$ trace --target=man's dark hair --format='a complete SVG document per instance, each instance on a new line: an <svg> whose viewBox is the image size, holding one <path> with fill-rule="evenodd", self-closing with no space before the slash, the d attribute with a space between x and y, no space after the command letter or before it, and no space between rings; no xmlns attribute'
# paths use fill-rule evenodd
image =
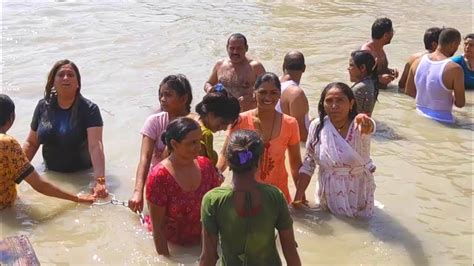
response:
<svg viewBox="0 0 474 266"><path fill-rule="evenodd" d="M424 45L426 50L431 50L432 48L431 46L433 42L434 42L438 43L440 32L441 34L442 29L438 27L433 27L428 29L427 29L424 34Z"/></svg>
<svg viewBox="0 0 474 266"><path fill-rule="evenodd" d="M15 107L14 103L9 96L4 94L0 94L0 126L4 126L10 119L12 114L15 112Z"/></svg>
<svg viewBox="0 0 474 266"><path fill-rule="evenodd" d="M461 36L460 32L456 29L452 28L443 28L439 36L438 45L442 46L446 46L451 44L455 42L461 41Z"/></svg>
<svg viewBox="0 0 474 266"><path fill-rule="evenodd" d="M300 71L304 70L305 66L305 60L304 56L301 52L297 51L290 51L285 55L283 65L283 71L290 70L296 71Z"/></svg>
<svg viewBox="0 0 474 266"><path fill-rule="evenodd" d="M471 33L467 34L464 38L464 40L470 39L474 39L474 33Z"/></svg>
<svg viewBox="0 0 474 266"><path fill-rule="evenodd" d="M378 39L382 38L384 34L392 31L393 29L392 25L392 21L388 18L384 17L385 18L377 18L372 25L372 30L371 35L372 39Z"/></svg>
<svg viewBox="0 0 474 266"><path fill-rule="evenodd" d="M248 48L247 40L246 38L243 34L239 33L235 33L231 34L227 40L226 48L228 46L231 39L243 39L245 47L246 47L247 50Z"/></svg>

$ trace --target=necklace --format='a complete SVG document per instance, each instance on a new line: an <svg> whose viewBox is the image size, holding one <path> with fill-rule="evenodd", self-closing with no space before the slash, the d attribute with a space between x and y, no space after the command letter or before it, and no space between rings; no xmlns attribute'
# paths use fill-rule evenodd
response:
<svg viewBox="0 0 474 266"><path fill-rule="evenodd" d="M272 137L277 114L278 113L274 112L274 117L270 133L270 136L266 139L262 128L259 122L258 127L258 128L261 133L264 143L264 155L261 160L263 160L263 163L261 163L260 176L260 180L265 180L270 171L273 167L271 158L269 158L269 149L271 145L270 142Z"/></svg>
<svg viewBox="0 0 474 266"><path fill-rule="evenodd" d="M337 130L340 134L346 126L347 122L347 121L340 127L336 127Z"/></svg>

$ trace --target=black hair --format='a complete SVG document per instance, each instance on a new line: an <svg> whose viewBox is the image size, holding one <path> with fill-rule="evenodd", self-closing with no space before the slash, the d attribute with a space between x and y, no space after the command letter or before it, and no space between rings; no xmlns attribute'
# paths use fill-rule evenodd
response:
<svg viewBox="0 0 474 266"><path fill-rule="evenodd" d="M171 152L173 149L171 145L171 141L174 140L180 142L186 137L188 133L194 130L199 129L199 124L194 120L190 118L186 117L181 117L176 119L169 123L165 130L161 136L161 140L167 147Z"/></svg>
<svg viewBox="0 0 474 266"><path fill-rule="evenodd" d="M8 95L4 94L0 94L0 126L4 126L9 121L11 117L15 112L15 105L11 98Z"/></svg>
<svg viewBox="0 0 474 266"><path fill-rule="evenodd" d="M273 82L276 87L281 91L281 84L279 79L277 75L276 77L276 74L270 72L266 72L259 76L258 76L255 82L254 89L255 90L259 89L263 82L269 82L269 81Z"/></svg>
<svg viewBox="0 0 474 266"><path fill-rule="evenodd" d="M392 21L388 18L384 17L385 18L377 18L372 25L371 34L372 39L377 39L377 40L383 37L384 34L392 31L393 29L392 25Z"/></svg>
<svg viewBox="0 0 474 266"><path fill-rule="evenodd" d="M322 91L318 105L319 123L316 129L316 142L310 144L314 147L316 146L320 139L320 133L324 126L324 119L327 114L324 108L324 103L327 92L334 87L339 89L348 97L349 101L353 100L354 103L349 113L349 118L351 122L357 114L357 106L356 102L355 97L351 89L347 84L340 82L332 82L327 85Z"/></svg>
<svg viewBox="0 0 474 266"><path fill-rule="evenodd" d="M305 68L305 60L304 56L301 52L297 51L290 51L285 55L283 65L283 71L291 70L296 71L303 71Z"/></svg>
<svg viewBox="0 0 474 266"><path fill-rule="evenodd" d="M236 121L239 116L240 110L240 106L239 102L236 98L231 95L227 93L226 89L223 87L218 91L216 91L213 86L208 94L204 96L202 101L196 105L195 110L199 115L201 117L202 117L210 113L212 113L216 116L222 119L230 124Z"/></svg>
<svg viewBox="0 0 474 266"><path fill-rule="evenodd" d="M464 38L464 40L470 39L474 39L474 33L471 33L467 34Z"/></svg>
<svg viewBox="0 0 474 266"><path fill-rule="evenodd" d="M226 149L225 155L227 160L229 164L230 170L236 173L244 173L252 170L258 167L259 160L261 155L263 151L263 141L259 135L255 131L245 130L238 130L233 133L230 136L229 142Z"/></svg>
<svg viewBox="0 0 474 266"><path fill-rule="evenodd" d="M182 96L186 95L187 96L186 107L187 112L191 112L191 103L193 98L192 93L192 89L190 84L188 80L185 75L181 74L176 74L178 75L169 75L164 78L161 82L159 86L159 88L160 88L165 84L171 89L176 92L177 95Z"/></svg>
<svg viewBox="0 0 474 266"><path fill-rule="evenodd" d="M227 46L228 48L231 39L241 39L245 42L244 43L246 50L248 49L248 45L246 37L243 34L239 33L235 33L231 34L227 40L226 48Z"/></svg>
<svg viewBox="0 0 474 266"><path fill-rule="evenodd" d="M440 32L441 34L442 29L438 27L434 27L427 29L424 34L424 45L426 50L431 50L432 48L432 43L434 42L438 43Z"/></svg>
<svg viewBox="0 0 474 266"><path fill-rule="evenodd" d="M461 40L461 36L460 32L456 29L452 28L443 28L439 36L438 45L442 46L442 47Z"/></svg>
<svg viewBox="0 0 474 266"><path fill-rule="evenodd" d="M351 53L351 57L354 62L354 63L359 69L364 64L367 72L367 75L370 77L373 82L374 88L374 99L377 100L379 92L378 83L378 77L375 60L371 53L365 50L356 50Z"/></svg>

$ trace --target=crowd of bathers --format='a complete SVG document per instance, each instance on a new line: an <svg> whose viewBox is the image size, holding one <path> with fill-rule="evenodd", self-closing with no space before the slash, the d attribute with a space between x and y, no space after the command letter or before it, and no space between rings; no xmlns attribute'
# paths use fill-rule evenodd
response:
<svg viewBox="0 0 474 266"><path fill-rule="evenodd" d="M370 139L376 128L373 113L379 93L398 77L398 70L389 68L383 47L391 42L394 35L392 20L380 17L372 25L372 40L350 53L348 71L352 86L339 82L331 82L324 87L316 106L318 117L311 119L308 115L310 103L299 83L306 68L304 55L298 51L290 51L284 56L281 76L265 71L263 64L246 56L248 48L246 37L238 32L229 36L226 46L228 57L217 61L204 88L206 94L192 111L193 91L187 76L180 74L166 76L158 86L160 110L147 118L140 132L142 140L134 187L128 206L132 212L142 213L147 202L148 214L145 220L153 236L157 254L169 256L168 242L180 245L202 245L200 265L215 265L219 257L217 251L220 243L224 265L278 265L282 263L275 244L275 228L278 233L286 263L290 265L300 265L289 208L301 209L309 207L306 190L314 173L318 167L316 205L336 215L351 217L370 217L374 214L375 166L370 157ZM81 94L81 77L78 67L71 60L60 60L55 63L48 75L43 97L35 107L29 133L22 147L14 137L6 134L15 121L15 105L9 96L0 93L0 209L12 207L17 196L17 185L24 180L41 194L87 204L108 196L103 140L103 122L99 107ZM446 123L453 123L452 106L462 107L465 103L465 89L474 88L473 56L474 34L468 34L464 39L464 54L451 59L461 42L461 34L455 28L433 28L425 31L424 40L426 51L411 56L399 80L399 89L416 99L416 110L424 116ZM45 169L64 173L92 169L94 179L91 194L75 195L56 186L40 175L30 163L41 146ZM214 151L213 134L219 131L226 131L226 139L220 152ZM292 196L288 187L290 175L297 189ZM223 185L227 168L232 172L229 185ZM307 145L303 157L300 151L301 141ZM284 164L288 153L289 169Z"/></svg>

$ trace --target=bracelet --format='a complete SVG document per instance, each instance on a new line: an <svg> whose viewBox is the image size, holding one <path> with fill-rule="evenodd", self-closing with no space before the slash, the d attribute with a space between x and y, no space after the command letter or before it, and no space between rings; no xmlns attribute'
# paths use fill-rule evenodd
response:
<svg viewBox="0 0 474 266"><path fill-rule="evenodd" d="M293 201L292 204L302 204L305 202L302 200L296 200L298 201Z"/></svg>
<svg viewBox="0 0 474 266"><path fill-rule="evenodd" d="M103 185L105 184L105 176L99 176L101 177L97 177L96 180L97 183Z"/></svg>

